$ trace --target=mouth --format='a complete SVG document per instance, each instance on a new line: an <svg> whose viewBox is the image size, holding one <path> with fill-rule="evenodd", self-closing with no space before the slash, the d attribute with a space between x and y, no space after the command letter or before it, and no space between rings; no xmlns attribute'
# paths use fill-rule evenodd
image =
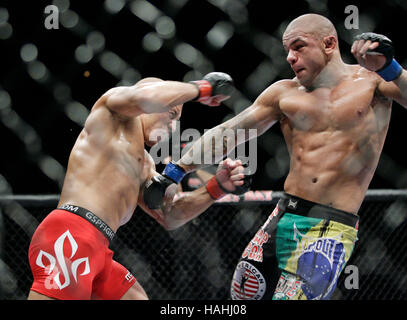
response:
<svg viewBox="0 0 407 320"><path fill-rule="evenodd" d="M296 75L298 75L304 71L306 69L302 67L296 67L298 68L294 68L293 71L294 71Z"/></svg>

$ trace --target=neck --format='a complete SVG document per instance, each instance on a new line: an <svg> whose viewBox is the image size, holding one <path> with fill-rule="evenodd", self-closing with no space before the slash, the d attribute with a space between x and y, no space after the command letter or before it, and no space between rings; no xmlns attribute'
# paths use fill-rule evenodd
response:
<svg viewBox="0 0 407 320"><path fill-rule="evenodd" d="M339 55L334 54L314 80L311 85L306 87L309 90L313 90L319 88L332 88L336 86L346 76L348 72L345 64Z"/></svg>

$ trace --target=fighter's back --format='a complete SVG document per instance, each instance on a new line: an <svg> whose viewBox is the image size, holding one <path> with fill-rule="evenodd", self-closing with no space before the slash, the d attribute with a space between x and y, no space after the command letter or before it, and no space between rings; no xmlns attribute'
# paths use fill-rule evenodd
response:
<svg viewBox="0 0 407 320"><path fill-rule="evenodd" d="M96 214L115 230L122 224L124 220L128 220L136 207L144 161L144 139L141 122L139 117L123 119L118 115L110 111L105 104L105 98L101 97L95 104L71 152L66 175L59 205L70 203L86 208Z"/></svg>

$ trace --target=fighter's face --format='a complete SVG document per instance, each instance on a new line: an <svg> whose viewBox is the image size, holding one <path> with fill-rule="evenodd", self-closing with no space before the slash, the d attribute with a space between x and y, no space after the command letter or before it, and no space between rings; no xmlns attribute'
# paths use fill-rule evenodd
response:
<svg viewBox="0 0 407 320"><path fill-rule="evenodd" d="M165 136L170 136L176 129L176 123L180 118L182 111L182 105L180 105L170 109L169 112L148 114L143 114L144 120L145 142L148 146L152 146L161 140Z"/></svg>
<svg viewBox="0 0 407 320"><path fill-rule="evenodd" d="M283 45L287 54L287 61L290 65L300 83L305 86L310 86L326 64L326 56L323 50L323 42L312 35L294 29L285 33L283 37Z"/></svg>

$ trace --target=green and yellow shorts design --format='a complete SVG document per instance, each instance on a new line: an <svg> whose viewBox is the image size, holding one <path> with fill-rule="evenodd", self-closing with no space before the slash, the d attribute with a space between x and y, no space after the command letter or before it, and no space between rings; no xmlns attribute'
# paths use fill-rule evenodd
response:
<svg viewBox="0 0 407 320"><path fill-rule="evenodd" d="M356 215L285 194L280 200L275 209L244 250L234 273L230 292L232 299L274 299L278 300L299 299L329 299L336 287L337 281L352 253L357 237L358 219Z"/></svg>

